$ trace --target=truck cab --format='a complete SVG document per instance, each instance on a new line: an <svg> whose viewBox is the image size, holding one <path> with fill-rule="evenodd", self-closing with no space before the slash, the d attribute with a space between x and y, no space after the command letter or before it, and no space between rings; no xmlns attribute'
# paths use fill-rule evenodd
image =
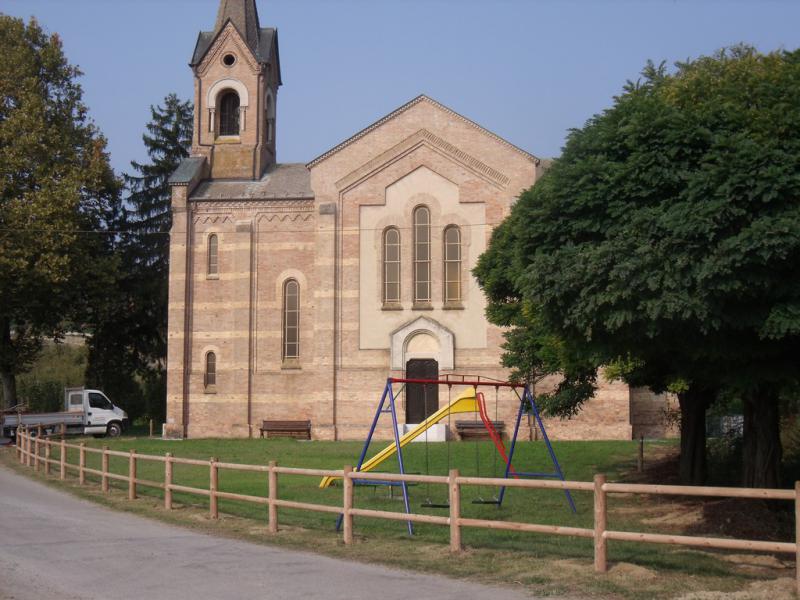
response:
<svg viewBox="0 0 800 600"><path fill-rule="evenodd" d="M127 413L112 403L102 391L82 388L67 388L65 392L66 411L70 413L83 413L84 434L107 435L111 437L118 437L128 425L128 417Z"/></svg>

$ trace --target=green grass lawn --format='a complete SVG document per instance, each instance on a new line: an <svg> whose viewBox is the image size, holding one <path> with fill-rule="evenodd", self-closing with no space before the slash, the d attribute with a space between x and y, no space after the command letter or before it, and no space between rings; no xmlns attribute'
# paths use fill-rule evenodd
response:
<svg viewBox="0 0 800 600"><path fill-rule="evenodd" d="M414 539L408 539L405 523L359 517L355 519L356 549L343 549L333 515L280 508L281 543L405 567L503 583L515 582L542 591L586 591L585 582L591 581L609 597L645 598L664 593L687 580L707 582L709 589L734 589L761 577L742 572L716 554L672 547L627 543L610 543L609 559L614 564L625 564L660 574L656 579L632 586L629 577L597 579L591 574L592 540L524 533L465 528L461 532L468 552L484 558L456 561L447 559L448 527L416 524ZM355 464L362 445L358 442L300 442L292 440L204 440L170 441L142 438L125 438L114 441L87 439L87 445L161 456L170 451L174 456L207 460L212 456L223 462L264 465L273 459L283 466L332 469ZM494 498L497 488L464 486L462 494L462 516L589 528L593 526L592 493L572 492L579 512L572 514L562 491L508 489L503 507L473 504L471 500ZM502 476L502 463L490 442L455 442L448 444L412 444L404 450L407 473L447 474L449 468L458 468L463 475ZM595 473L605 473L610 481L627 479L635 468L637 442L560 442L553 445L568 480L590 481ZM610 498L609 527L616 530L686 533L681 523L652 522L653 516L680 509L669 500L616 494ZM280 475L279 497L283 499L342 506L342 487L319 489L319 477ZM356 487L356 507L402 512L404 506L399 488ZM259 496L267 495L267 474L221 471L219 490ZM263 535L266 524L266 507L220 499L219 510ZM519 471L553 471L543 442L520 442L513 462ZM446 485L419 485L409 488L413 512L447 515L448 510L423 508L424 501L446 502ZM174 484L209 489L209 468L174 465ZM208 498L175 492L173 501L202 517ZM137 477L163 483L164 463L139 461ZM661 457L675 450L673 441L647 445L647 456ZM110 471L127 475L127 458L110 457ZM162 490L140 487L139 494L155 506ZM100 455L87 453L87 467L100 469ZM396 458L382 465L384 471L397 472ZM78 463L77 450L68 450L69 463ZM112 488L127 489L127 483L111 481ZM370 454L380 450L385 443L375 443ZM89 481L99 484L98 477L88 476Z"/></svg>

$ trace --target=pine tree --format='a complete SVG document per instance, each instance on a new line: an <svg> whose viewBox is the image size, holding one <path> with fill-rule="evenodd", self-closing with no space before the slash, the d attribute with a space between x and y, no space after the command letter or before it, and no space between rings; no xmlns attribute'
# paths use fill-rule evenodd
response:
<svg viewBox="0 0 800 600"><path fill-rule="evenodd" d="M130 194L127 202L131 207L130 228L133 233L141 238L137 244L142 250L138 260L151 276L158 274L166 276L168 265L169 239L167 235L171 226L171 190L168 184L168 179L183 160L189 156L193 129L193 106L191 102L182 102L174 92L165 98L163 106L151 107L151 120L147 125L143 139L150 161L147 165L132 160L132 166L137 175L124 175Z"/></svg>
<svg viewBox="0 0 800 600"><path fill-rule="evenodd" d="M151 107L151 120L147 125L143 139L150 161L146 163L131 162L134 173L124 177L129 192L126 213L119 228L125 232L120 238L119 255L121 262L120 276L114 287L114 298L109 298L100 324L91 341L88 375L89 382L99 386L125 406L132 418L142 413L159 421L164 416L166 387L165 377L169 262L169 233L171 226L171 191L167 181L184 158L188 157L192 138L193 108L191 102L183 102L174 94L169 94L161 106Z"/></svg>

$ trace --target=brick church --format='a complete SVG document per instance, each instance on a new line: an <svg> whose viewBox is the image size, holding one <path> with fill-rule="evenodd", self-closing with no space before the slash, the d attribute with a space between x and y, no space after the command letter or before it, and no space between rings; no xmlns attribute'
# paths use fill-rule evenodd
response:
<svg viewBox="0 0 800 600"><path fill-rule="evenodd" d="M433 377L456 373L505 379L500 363L502 331L485 321L485 299L470 272L489 241L491 230L507 216L516 198L543 174L543 161L427 96L419 96L306 164L281 164L276 153L281 75L278 31L261 25L255 0L221 0L214 30L200 33L191 61L195 93L194 133L191 154L171 177L173 222L170 255L167 435L181 437L251 437L266 419L311 420L314 439L364 439L387 377ZM549 434L562 439L628 439L637 435L664 436L665 398L605 380L595 397L574 420L548 420ZM415 424L447 401L447 387L427 398L408 392L400 395L399 419ZM516 399L491 391L488 403L499 420L512 421Z"/></svg>

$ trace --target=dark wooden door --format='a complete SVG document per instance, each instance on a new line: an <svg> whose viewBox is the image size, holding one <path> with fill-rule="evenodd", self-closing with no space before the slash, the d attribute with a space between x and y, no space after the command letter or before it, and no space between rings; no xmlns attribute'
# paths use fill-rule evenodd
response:
<svg viewBox="0 0 800 600"><path fill-rule="evenodd" d="M431 384L417 384L409 383L406 388L406 423L419 424L439 409L439 386ZM437 361L430 359L415 359L407 361L406 378L413 379L437 380L439 376Z"/></svg>

